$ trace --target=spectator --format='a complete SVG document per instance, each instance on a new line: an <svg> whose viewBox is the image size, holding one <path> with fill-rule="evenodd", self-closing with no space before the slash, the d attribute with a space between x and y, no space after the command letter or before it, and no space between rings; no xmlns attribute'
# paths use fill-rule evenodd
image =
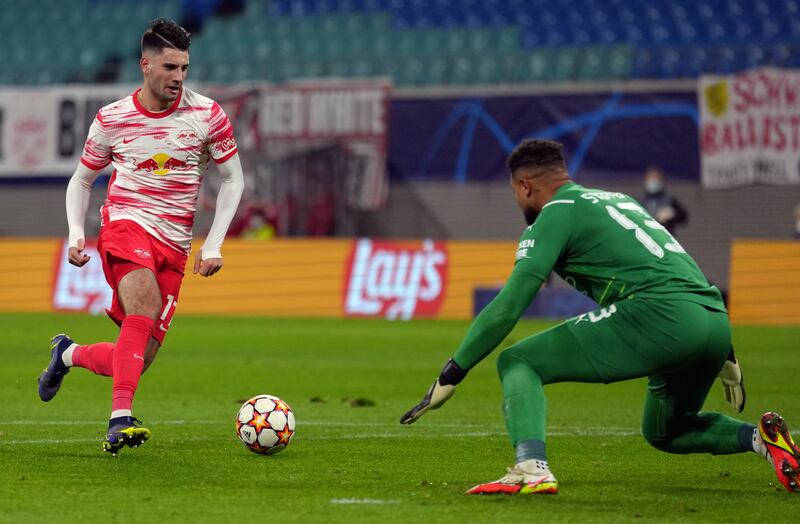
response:
<svg viewBox="0 0 800 524"><path fill-rule="evenodd" d="M651 167L646 170L644 181L645 187L645 193L644 204L647 211L652 216L674 236L676 227L685 224L688 220L688 214L676 197L668 193L664 187L664 176L661 170L655 167Z"/></svg>

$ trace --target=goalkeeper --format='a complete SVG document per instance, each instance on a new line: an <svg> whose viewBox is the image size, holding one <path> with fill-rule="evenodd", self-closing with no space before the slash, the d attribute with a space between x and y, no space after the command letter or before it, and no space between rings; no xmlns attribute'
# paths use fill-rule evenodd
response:
<svg viewBox="0 0 800 524"><path fill-rule="evenodd" d="M757 427L719 413L699 411L716 377L722 378L727 400L741 413L746 399L741 373L732 348L729 319L718 289L710 284L680 244L633 199L621 193L584 188L569 179L560 143L527 139L512 152L507 161L515 197L528 225L520 238L514 269L500 294L478 315L461 344L421 402L401 418L401 423L412 424L430 409L436 409L452 396L456 385L507 336L552 270L598 303L599 308L518 342L499 355L497 366L503 389L505 421L516 455L516 464L501 479L472 487L467 494L517 493L522 494L558 493L558 484L546 457L546 402L543 385L565 381L607 383L648 376L642 431L646 441L661 451L680 454L695 453L730 454L752 451L766 458L787 490L800 492L800 453L780 415L764 413Z"/></svg>

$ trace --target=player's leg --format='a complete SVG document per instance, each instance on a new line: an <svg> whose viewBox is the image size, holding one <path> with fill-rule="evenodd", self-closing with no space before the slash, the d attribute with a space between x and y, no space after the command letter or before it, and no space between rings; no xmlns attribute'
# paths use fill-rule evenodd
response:
<svg viewBox="0 0 800 524"><path fill-rule="evenodd" d="M752 449L751 440L756 427L722 414L709 412L699 413L709 392L716 379L730 349L730 329L727 314L708 310L698 305L684 303L676 306L673 315L681 319L680 344L688 356L650 376L643 420L643 435L650 444L663 451L674 453L703 453L722 454L739 453Z"/></svg>
<svg viewBox="0 0 800 524"><path fill-rule="evenodd" d="M545 451L547 403L543 388L545 384L562 381L599 382L603 381L584 352L576 338L564 323L523 340L505 350L498 358L497 366L503 388L504 400L503 408L508 432L516 455L516 465L508 470L508 474L496 481L478 485L469 490L468 494L517 493L528 494L552 494L558 491L557 480L550 470Z"/></svg>
<svg viewBox="0 0 800 524"><path fill-rule="evenodd" d="M154 324L161 307L161 296L157 281L152 269L124 260L111 258L110 262L118 279L117 293L126 315L122 322L119 337L115 345L112 361L113 378L112 395L112 410L106 437L103 443L104 450L114 454L126 445L135 447L146 441L150 436L150 430L142 427L132 414L132 404L144 366L144 355L153 334Z"/></svg>
<svg viewBox="0 0 800 524"><path fill-rule="evenodd" d="M708 339L704 351L698 351L698 356L676 369L650 376L643 420L643 435L650 444L664 452L684 454L691 453L732 454L751 451L763 456L774 469L781 483L790 491L800 491L800 450L795 444L782 417L774 413L767 413L760 419L759 427L719 413L700 411L726 357L729 345L730 331L726 314L717 312L697 312L683 322L684 329L691 332L693 323L700 323L707 329Z"/></svg>
<svg viewBox="0 0 800 524"><path fill-rule="evenodd" d="M149 245L156 260L157 272L150 269L125 273L125 277L120 280L120 300L125 309L126 315L114 354L114 397L108 434L104 446L105 450L114 453L125 445L136 447L148 439L151 433L148 429L140 427L138 421L131 416L130 407L141 376L154 360L164 340L176 308L186 260L186 256L154 241ZM127 353L122 351L122 340L126 325L134 314L137 319L147 320L147 326L142 325L141 331L132 333L137 336L135 345L130 345ZM115 410L127 407L128 411L120 413ZM132 275L136 278L125 282Z"/></svg>
<svg viewBox="0 0 800 524"><path fill-rule="evenodd" d="M515 469L542 474L550 473L545 451L546 403L543 388L545 384L568 381L608 383L651 375L664 367L683 362L694 348L681 343L674 333L680 333L681 317L672 306L657 307L661 301L629 299L571 319L551 329L519 342L502 353L498 360L498 368L503 385L506 422L517 457ZM489 491L479 489L483 494Z"/></svg>

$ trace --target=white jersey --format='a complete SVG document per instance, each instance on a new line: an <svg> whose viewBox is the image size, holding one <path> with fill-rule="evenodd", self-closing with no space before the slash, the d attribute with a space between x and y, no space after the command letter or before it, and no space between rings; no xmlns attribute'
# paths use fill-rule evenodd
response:
<svg viewBox="0 0 800 524"><path fill-rule="evenodd" d="M124 219L136 222L152 235L178 251L188 253L192 236L192 228L201 181L210 158L220 164L237 154L231 122L217 103L184 87L180 96L168 110L160 113L151 113L140 104L137 97L139 90L124 98L100 109L89 131L81 159L82 163L96 172L111 163L114 170L108 186L107 198L101 209L102 223Z"/></svg>

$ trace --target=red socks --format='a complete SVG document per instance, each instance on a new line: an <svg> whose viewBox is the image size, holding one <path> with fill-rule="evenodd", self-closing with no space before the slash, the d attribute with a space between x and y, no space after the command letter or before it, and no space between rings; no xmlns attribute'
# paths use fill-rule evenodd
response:
<svg viewBox="0 0 800 524"><path fill-rule="evenodd" d="M131 409L133 399L144 365L144 353L153 331L154 321L148 317L137 315L129 315L123 320L119 337L112 355L113 387L112 412Z"/></svg>
<svg viewBox="0 0 800 524"><path fill-rule="evenodd" d="M101 342L89 345L75 347L72 357L74 367L75 366L87 369L98 375L107 376L112 376L112 358L115 345L109 342Z"/></svg>

